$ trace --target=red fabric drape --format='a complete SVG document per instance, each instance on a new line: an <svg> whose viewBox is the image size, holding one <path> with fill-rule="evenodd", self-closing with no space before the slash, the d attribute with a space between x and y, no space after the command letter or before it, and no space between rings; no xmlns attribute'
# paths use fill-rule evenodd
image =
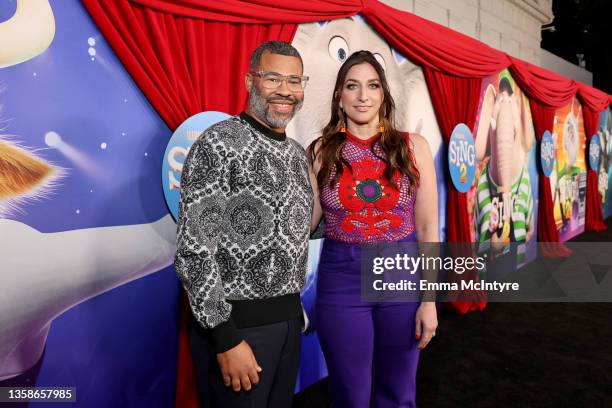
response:
<svg viewBox="0 0 612 408"><path fill-rule="evenodd" d="M583 107L587 107L591 110L597 113L605 110L611 102L609 100L612 96L610 96L600 90L582 83L576 82L578 90L578 96L582 103Z"/></svg>
<svg viewBox="0 0 612 408"><path fill-rule="evenodd" d="M579 84L579 98L583 105L582 112L584 119L584 129L587 137L586 154L588 158L589 150L589 146L592 137L597 131L597 127L599 120L599 113L607 108L609 101L605 100L607 95L599 90L583 84ZM606 231L608 228L604 221L603 210L599 193L598 182L599 175L597 171L591 169L587 161L587 193L586 202L585 229L588 231Z"/></svg>
<svg viewBox="0 0 612 408"><path fill-rule="evenodd" d="M550 181L549 177L545 176L540 168L538 174L538 186L539 193L537 235L537 240L545 244L541 245L544 256L551 258L561 257L570 255L571 251L563 245L559 243L559 237L554 216L554 209ZM530 108L539 150L539 144L542 138L544 131L549 130L552 134L555 114L555 108L547 107L532 99L530 101Z"/></svg>
<svg viewBox="0 0 612 408"><path fill-rule="evenodd" d="M133 9L137 5L147 9L166 13L170 15L212 21L255 24L286 23L301 23L342 18L362 13L370 24L394 47L412 61L439 71L462 77L484 77L497 73L508 66L524 93L546 106L559 107L564 105L578 92L586 104L598 112L605 109L612 97L592 87L569 79L496 50L470 37L412 14L394 9L376 0L296 0L289 2L282 0L234 0L218 1L196 0L130 0ZM100 0L82 0L87 3L104 3ZM128 0L117 0L123 4L126 9Z"/></svg>
<svg viewBox="0 0 612 408"><path fill-rule="evenodd" d="M152 105L172 131L187 118L204 110L215 110L234 114L240 112L246 104L247 94L243 82L244 75L248 68L248 60L253 50L262 42L273 39L291 41L297 28L295 24L236 24L179 17L145 7L141 7L122 1L83 0L84 5L119 58Z"/></svg>
<svg viewBox="0 0 612 408"><path fill-rule="evenodd" d="M213 1L209 0L129 0L133 3L148 7L148 8L179 16L216 21L251 24L290 23L301 23L335 19L352 16L360 12L362 8L362 1L358 0L258 0L254 1L234 0Z"/></svg>
<svg viewBox="0 0 612 408"><path fill-rule="evenodd" d="M585 131L587 137L586 150L585 154L587 158L587 188L586 203L585 226L586 231L602 231L607 230L607 226L604 222L603 212L601 198L598 188L598 171L592 170L590 167L588 158L590 142L593 136L597 131L599 113L585 104L583 106L583 112Z"/></svg>
<svg viewBox="0 0 612 408"><path fill-rule="evenodd" d="M509 57L512 63L509 70L523 92L531 99L546 107L560 108L568 104L576 94L577 88L576 82L560 75L529 63L513 57Z"/></svg>
<svg viewBox="0 0 612 408"><path fill-rule="evenodd" d="M440 130L447 147L453 130L458 123L465 123L470 129L474 129L482 84L482 80L477 78L462 78L442 73L424 66L423 70ZM467 195L458 191L452 183L448 183L446 219L446 242L471 243L470 224L467 207ZM446 305L453 310L463 314L473 310L483 310L486 306L486 301L482 292L478 301L464 301L450 302Z"/></svg>
<svg viewBox="0 0 612 408"><path fill-rule="evenodd" d="M255 1L233 0L218 2L199 0L132 0L130 2L176 15L195 18L240 23L302 23L341 18L362 13L375 30L381 34L401 53L415 63L458 76L469 77L482 77L494 74L508 66L510 62L506 54L470 37L412 14L394 9L376 0L297 0L289 2L281 0L261 0Z"/></svg>
<svg viewBox="0 0 612 408"><path fill-rule="evenodd" d="M507 67L509 62L505 54L486 45L468 36L422 18L410 13L402 12L377 1L365 1L365 7L362 12L371 26L379 33L399 52L418 65L457 76L471 78L483 77L495 74Z"/></svg>
<svg viewBox="0 0 612 408"><path fill-rule="evenodd" d="M474 129L482 82L479 78L470 79L453 76L436 71L426 67L423 71L442 136L447 146L454 127L460 123L465 123L470 129ZM449 182L448 194L446 237L447 242L470 242L470 224L467 209L467 201L466 194L458 192Z"/></svg>

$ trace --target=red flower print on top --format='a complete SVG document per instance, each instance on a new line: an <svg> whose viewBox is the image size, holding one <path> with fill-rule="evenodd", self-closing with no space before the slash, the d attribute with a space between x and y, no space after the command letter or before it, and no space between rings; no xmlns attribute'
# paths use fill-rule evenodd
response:
<svg viewBox="0 0 612 408"><path fill-rule="evenodd" d="M352 163L352 172L347 166L343 166L343 171L339 181L338 195L341 203L348 212L341 224L342 230L348 233L356 230L364 237L379 236L392 229L399 228L402 224L402 218L389 210L397 206L400 196L400 191L384 176L385 162L378 160L373 160L367 157ZM394 179L399 180L400 174L397 170Z"/></svg>

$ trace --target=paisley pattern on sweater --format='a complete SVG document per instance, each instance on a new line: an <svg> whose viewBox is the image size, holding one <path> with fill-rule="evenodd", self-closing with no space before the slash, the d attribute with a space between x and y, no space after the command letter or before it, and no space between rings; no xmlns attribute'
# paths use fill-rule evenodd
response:
<svg viewBox="0 0 612 408"><path fill-rule="evenodd" d="M232 305L226 300L260 299L300 292L305 282L310 222L313 200L304 148L288 137L278 141L263 134L240 116L236 116L217 124L205 131L193 145L184 164L181 182L181 198L179 211L177 252L175 262L177 273L187 292L193 313L203 327L212 328L229 320Z"/></svg>

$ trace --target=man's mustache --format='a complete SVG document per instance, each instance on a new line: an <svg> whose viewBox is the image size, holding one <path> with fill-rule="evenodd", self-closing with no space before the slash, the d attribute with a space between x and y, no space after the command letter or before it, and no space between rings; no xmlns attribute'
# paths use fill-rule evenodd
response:
<svg viewBox="0 0 612 408"><path fill-rule="evenodd" d="M290 97L271 97L273 98L268 98L266 101L269 103L283 103L296 104L297 102L298 101L294 98Z"/></svg>

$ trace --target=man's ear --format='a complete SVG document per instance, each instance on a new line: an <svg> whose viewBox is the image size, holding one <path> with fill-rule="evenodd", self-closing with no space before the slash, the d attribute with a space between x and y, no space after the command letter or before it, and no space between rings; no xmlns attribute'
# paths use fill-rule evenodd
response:
<svg viewBox="0 0 612 408"><path fill-rule="evenodd" d="M246 73L248 74L245 74L244 82L246 90L249 91L252 87L253 82L253 78L251 74L250 73Z"/></svg>
<svg viewBox="0 0 612 408"><path fill-rule="evenodd" d="M33 154L25 150L7 142L0 140L0 200L8 200L25 196L30 196L34 195L45 186L55 173L55 168Z"/></svg>

